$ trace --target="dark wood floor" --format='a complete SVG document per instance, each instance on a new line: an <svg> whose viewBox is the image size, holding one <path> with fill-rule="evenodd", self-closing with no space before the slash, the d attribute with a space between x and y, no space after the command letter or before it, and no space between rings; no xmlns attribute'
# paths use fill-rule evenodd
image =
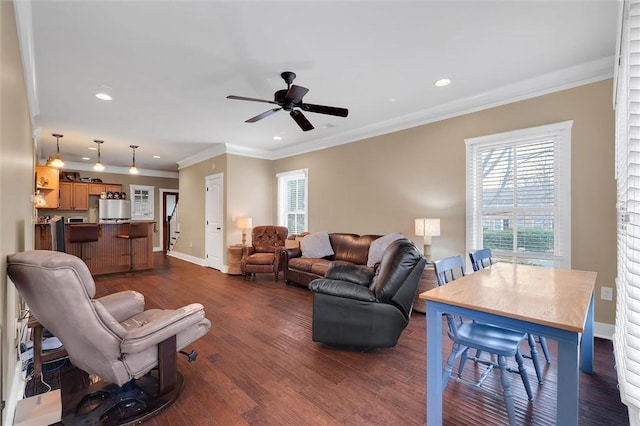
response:
<svg viewBox="0 0 640 426"><path fill-rule="evenodd" d="M286 286L282 281L274 282L272 275L259 275L255 281L248 281L156 253L154 270L123 275L96 277L97 297L127 289L137 290L145 295L148 307L176 308L191 302L202 303L212 324L212 331L192 345L201 355L195 363L188 363L185 357L179 356L178 366L185 379L185 388L175 404L146 424L151 425L223 425L240 424L263 425L361 425L420 425L426 422L425 315L415 312L395 348L368 351L337 349L311 341L312 300L310 292L303 288ZM595 375L580 374L580 425L628 425L627 408L619 402L611 341L595 339ZM506 425L506 415L503 403L455 383L450 383L444 393L444 423L451 425ZM528 425L555 425L557 347L550 341L553 361L545 366L545 384L537 385L532 365L527 364L535 399L529 403L518 375L512 375L518 423ZM467 376L478 374L472 363L464 370ZM497 380L491 379L491 385L497 386ZM447 340L444 347L451 348Z"/></svg>

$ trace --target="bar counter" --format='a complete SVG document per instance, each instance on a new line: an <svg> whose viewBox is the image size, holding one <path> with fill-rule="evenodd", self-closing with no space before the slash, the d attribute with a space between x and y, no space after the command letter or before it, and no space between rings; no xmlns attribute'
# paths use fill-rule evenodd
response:
<svg viewBox="0 0 640 426"><path fill-rule="evenodd" d="M129 271L129 239L117 238L117 234L128 234L129 222L122 222L118 223L98 223L98 241L83 243L69 243L70 227L91 225L87 223L65 223L65 252L80 257L84 256L84 260L93 276L114 273L125 272ZM153 221L134 221L138 223L147 223L147 238L133 239L134 257L134 270L153 269ZM50 225L46 223L37 223L35 227L34 242L35 249L50 250L52 246ZM84 243L84 250L81 248Z"/></svg>

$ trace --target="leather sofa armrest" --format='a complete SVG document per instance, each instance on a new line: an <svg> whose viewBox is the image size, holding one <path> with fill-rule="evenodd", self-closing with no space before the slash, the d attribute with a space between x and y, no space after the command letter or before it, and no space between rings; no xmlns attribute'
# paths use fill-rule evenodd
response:
<svg viewBox="0 0 640 426"><path fill-rule="evenodd" d="M287 260L291 258L301 257L302 255L301 249L299 247L296 247L292 248L284 248L283 251L283 262L289 261Z"/></svg>
<svg viewBox="0 0 640 426"><path fill-rule="evenodd" d="M289 282L288 268L289 270L288 263L289 259L303 256L301 250L299 247L295 247L289 248L285 247L281 249L281 257L280 255L281 266L283 273L285 282Z"/></svg>
<svg viewBox="0 0 640 426"><path fill-rule="evenodd" d="M326 273L325 278L343 281L345 281L359 285L365 286L369 286L374 276L374 272L356 265L340 264L331 264Z"/></svg>
<svg viewBox="0 0 640 426"><path fill-rule="evenodd" d="M204 310L202 305L198 303L194 303L175 310L148 310L135 320L143 323L140 326L131 330L121 342L121 349L122 353L137 353L153 345L156 345L170 337L177 334L186 328L195 326L204 320L205 316ZM143 316L148 313L151 314L147 321Z"/></svg>
<svg viewBox="0 0 640 426"><path fill-rule="evenodd" d="M243 259L250 255L254 254L255 252L255 250L253 246L244 246L242 252L242 257Z"/></svg>
<svg viewBox="0 0 640 426"><path fill-rule="evenodd" d="M144 297L141 293L129 290L111 294L97 299L102 305L117 322L121 322L144 311L145 302Z"/></svg>
<svg viewBox="0 0 640 426"><path fill-rule="evenodd" d="M321 294L368 302L375 302L376 298L375 295L368 287L345 281L322 278L313 280L309 285L309 288L312 292Z"/></svg>

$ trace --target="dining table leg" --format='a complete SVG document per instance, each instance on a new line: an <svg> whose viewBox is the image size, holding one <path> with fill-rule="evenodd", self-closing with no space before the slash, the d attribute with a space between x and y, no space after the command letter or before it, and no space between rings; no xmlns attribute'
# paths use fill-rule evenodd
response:
<svg viewBox="0 0 640 426"><path fill-rule="evenodd" d="M430 301L426 301L426 331L427 335L426 342L426 352L427 356L426 367L427 378L426 401L426 415L427 419L426 424L430 426L442 425L443 382L442 371L443 350L442 339L442 314L436 310L434 303Z"/></svg>
<svg viewBox="0 0 640 426"><path fill-rule="evenodd" d="M586 373L591 374L593 373L594 345L594 333L593 329L594 319L594 296L592 293L590 304L588 309L581 341L581 370Z"/></svg>

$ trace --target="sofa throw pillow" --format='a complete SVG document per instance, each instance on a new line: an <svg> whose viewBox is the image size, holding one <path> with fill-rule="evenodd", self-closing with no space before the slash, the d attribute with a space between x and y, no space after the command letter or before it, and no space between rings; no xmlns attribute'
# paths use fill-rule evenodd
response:
<svg viewBox="0 0 640 426"><path fill-rule="evenodd" d="M300 248L302 253L302 257L307 258L322 258L328 256L334 255L334 252L330 243L328 232L316 232L307 235L300 240Z"/></svg>
<svg viewBox="0 0 640 426"><path fill-rule="evenodd" d="M393 232L395 233L390 233L379 238L378 238L371 243L369 248L367 266L372 267L382 259L382 256L385 251L392 242L398 239L404 238L404 235L400 232Z"/></svg>

